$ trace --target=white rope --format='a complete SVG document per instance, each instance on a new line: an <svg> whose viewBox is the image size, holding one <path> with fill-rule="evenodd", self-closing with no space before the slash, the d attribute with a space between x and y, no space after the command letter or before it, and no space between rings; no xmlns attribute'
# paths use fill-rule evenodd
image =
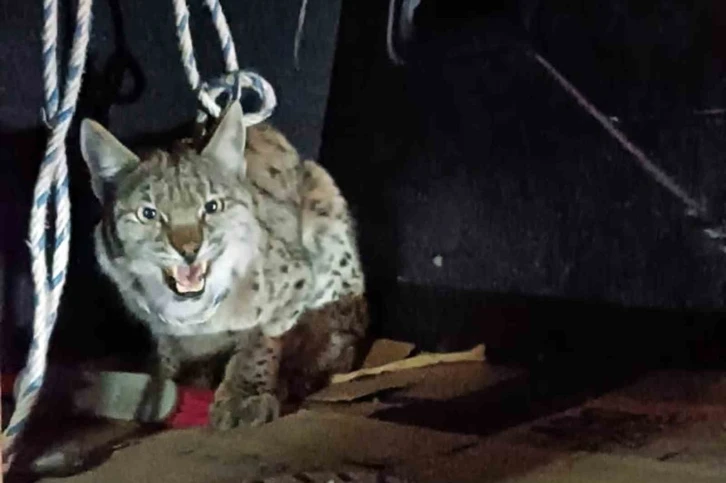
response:
<svg viewBox="0 0 726 483"><path fill-rule="evenodd" d="M217 103L217 99L224 93L228 93L230 97L229 102L238 101L244 88L254 89L263 101L259 111L246 113L243 118L245 125L250 126L265 121L272 113L277 103L274 88L261 76L253 72L239 70L233 38L219 0L203 0L210 12L221 43L226 72L223 76L208 82L201 81L194 53L189 24L189 11L185 0L173 0L177 37L183 65L190 86L196 93L201 106L197 122L202 123L210 116L218 118L223 109Z"/></svg>
<svg viewBox="0 0 726 483"><path fill-rule="evenodd" d="M239 70L235 47L230 30L219 0L205 0L206 5L210 11L213 23L218 33L222 47L225 65L227 72L233 72Z"/></svg>
<svg viewBox="0 0 726 483"><path fill-rule="evenodd" d="M402 58L398 55L394 44L393 35L395 23L395 4L396 0L389 0L389 5L386 32L386 49L390 60L397 65L402 65L405 63Z"/></svg>
<svg viewBox="0 0 726 483"><path fill-rule="evenodd" d="M308 0L302 0L298 15L298 19L296 33L295 33L293 50L294 66L297 69L299 69L299 52L303 34L303 30L305 22L306 14L307 10Z"/></svg>
<svg viewBox="0 0 726 483"><path fill-rule="evenodd" d="M35 309L33 325L33 336L26 364L19 379L15 410L3 435L3 472L8 469L17 450L16 443L36 403L45 375L49 341L57 317L58 309L66 278L70 240L70 202L68 190L69 183L65 145L65 139L73 117L81 84L90 32L92 0L78 0L75 30L62 97L60 101L57 65L58 0L44 0L43 9L44 20L42 40L43 48L45 105L42 117L50 129L45 154L35 188L30 220L29 240L32 262L32 272L35 289ZM50 231L46 225L48 216L48 206L52 201L55 217L54 230ZM47 258L52 258L52 266L49 274L47 264Z"/></svg>
<svg viewBox="0 0 726 483"><path fill-rule="evenodd" d="M179 43L179 47L182 55L182 63L190 85L192 89L197 93L199 100L205 110L215 117L219 116L220 108L208 94L202 88L200 90L201 80L193 50L189 21L190 14L187 6L185 0L174 0L176 26L176 30Z"/></svg>

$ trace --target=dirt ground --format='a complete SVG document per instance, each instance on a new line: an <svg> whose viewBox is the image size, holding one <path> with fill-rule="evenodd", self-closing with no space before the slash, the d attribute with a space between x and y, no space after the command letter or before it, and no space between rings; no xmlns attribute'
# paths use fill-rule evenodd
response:
<svg viewBox="0 0 726 483"><path fill-rule="evenodd" d="M79 465L74 475L47 475L39 481L73 483L176 482L344 482L362 481L557 483L634 482L721 482L726 471L726 372L654 372L577 404L517 422L522 407L537 404L522 396L529 377L524 371L477 362L459 362L385 373L335 384L311 398L304 409L262 427L218 433L205 428L154 431L128 422L104 422L68 430L66 439L73 442Z"/></svg>

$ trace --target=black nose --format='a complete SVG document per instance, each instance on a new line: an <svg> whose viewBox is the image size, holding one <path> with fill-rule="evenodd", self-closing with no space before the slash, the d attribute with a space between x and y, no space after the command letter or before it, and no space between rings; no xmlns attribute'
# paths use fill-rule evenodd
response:
<svg viewBox="0 0 726 483"><path fill-rule="evenodd" d="M170 243L179 254L183 257L186 262L190 264L194 262L200 250L203 239L201 228L199 225L183 225L172 228L168 234Z"/></svg>

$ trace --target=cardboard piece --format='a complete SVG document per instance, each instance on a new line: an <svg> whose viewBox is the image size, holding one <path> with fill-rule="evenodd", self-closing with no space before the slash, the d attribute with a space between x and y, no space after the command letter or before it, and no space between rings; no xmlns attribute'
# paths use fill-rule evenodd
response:
<svg viewBox="0 0 726 483"><path fill-rule="evenodd" d="M330 385L307 398L308 401L325 402L352 402L378 394L392 390L404 388L414 385L422 380L425 376L423 373L411 371L398 372L381 374L377 377L372 377L357 379L346 382Z"/></svg>
<svg viewBox="0 0 726 483"><path fill-rule="evenodd" d="M331 382L333 384L341 383L364 377L377 375L388 372L392 372L424 367L444 363L475 361L485 361L485 346L481 344L468 351L445 353L423 353L417 356L385 364L381 366L366 368L344 374L337 374L332 377Z"/></svg>
<svg viewBox="0 0 726 483"><path fill-rule="evenodd" d="M342 403L355 403L359 405L379 398L389 405L395 405L397 401L414 399L421 400L444 400L466 395L485 389L506 380L524 375L522 370L504 367L494 367L478 362L458 362L401 371L383 373L374 377L365 377L346 382L331 385L308 397L307 402Z"/></svg>
<svg viewBox="0 0 726 483"><path fill-rule="evenodd" d="M393 362L407 358L412 353L415 348L414 344L396 341L389 339L377 339L372 345L361 367L364 368L369 368L381 366Z"/></svg>

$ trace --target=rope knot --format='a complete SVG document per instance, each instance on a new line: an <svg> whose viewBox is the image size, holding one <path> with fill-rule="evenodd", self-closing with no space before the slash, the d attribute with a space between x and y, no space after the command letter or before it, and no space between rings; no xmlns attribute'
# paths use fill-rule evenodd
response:
<svg viewBox="0 0 726 483"><path fill-rule="evenodd" d="M248 70L237 70L223 75L201 84L199 88L203 93L211 98L215 106L219 107L219 112L208 112L209 110L203 108L198 120L205 122L207 115L218 116L231 102L240 101L245 90L253 90L260 101L257 111L245 112L243 119L246 126L251 126L264 121L272 115L277 103L275 92L269 82L259 74Z"/></svg>

